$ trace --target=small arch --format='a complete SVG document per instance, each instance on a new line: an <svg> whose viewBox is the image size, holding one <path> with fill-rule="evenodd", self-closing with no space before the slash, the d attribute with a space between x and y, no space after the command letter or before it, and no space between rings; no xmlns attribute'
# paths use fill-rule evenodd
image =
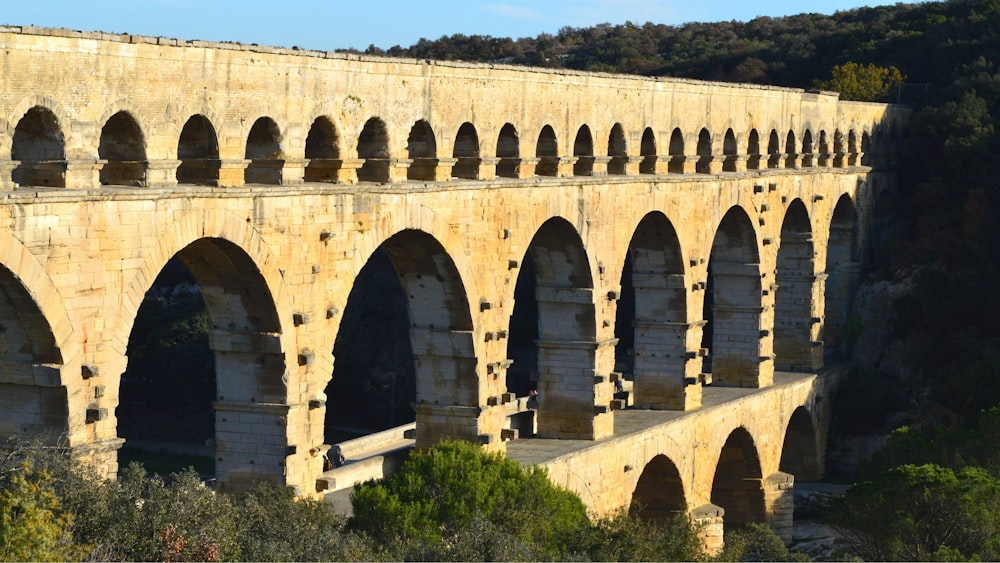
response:
<svg viewBox="0 0 1000 563"><path fill-rule="evenodd" d="M797 149L796 138L794 131L789 130L786 137L785 146L785 152L786 158L784 167L792 169L797 168L800 156Z"/></svg>
<svg viewBox="0 0 1000 563"><path fill-rule="evenodd" d="M608 173L614 175L626 175L628 158L627 153L627 147L623 129L620 123L615 123L609 135L608 146L608 155L610 158L608 165Z"/></svg>
<svg viewBox="0 0 1000 563"><path fill-rule="evenodd" d="M767 150L768 155L767 168L778 168L781 158L781 154L780 143L777 131L772 129L769 138Z"/></svg>
<svg viewBox="0 0 1000 563"><path fill-rule="evenodd" d="M245 154L245 159L250 161L244 172L244 179L245 183L277 185L281 184L283 162L281 144L282 136L278 127L274 120L268 117L261 117L256 120L251 128L247 138Z"/></svg>
<svg viewBox="0 0 1000 563"><path fill-rule="evenodd" d="M207 185L218 185L220 164L219 157L219 146L215 128L206 116L198 114L188 119L181 131L178 141L177 157L181 162L177 169L176 176L178 183L184 184Z"/></svg>
<svg viewBox="0 0 1000 563"><path fill-rule="evenodd" d="M389 182L389 164L388 137L385 123L379 117L372 117L367 121L358 138L358 158L364 160L362 165L357 172L358 180L363 181L383 183Z"/></svg>
<svg viewBox="0 0 1000 563"><path fill-rule="evenodd" d="M456 178L475 179L479 178L479 167L481 163L478 136L475 127L472 123L465 122L460 127L456 135L452 158L457 159L452 169L452 176Z"/></svg>
<svg viewBox="0 0 1000 563"><path fill-rule="evenodd" d="M779 471L793 475L796 482L819 480L822 476L822 469L818 436L812 417L806 407L800 406L794 410L787 426L781 452Z"/></svg>
<svg viewBox="0 0 1000 563"><path fill-rule="evenodd" d="M305 147L305 158L309 160L305 170L304 181L309 182L316 182L335 183L337 179L337 173L341 164L340 138L337 129L331 120L325 116L320 116L314 120L307 135Z"/></svg>
<svg viewBox="0 0 1000 563"><path fill-rule="evenodd" d="M722 168L724 172L737 172L737 160L738 148L735 134L732 128L728 128L724 136L723 151L724 156Z"/></svg>
<svg viewBox="0 0 1000 563"><path fill-rule="evenodd" d="M860 162L861 165L870 166L872 158L872 143L868 131L863 132L861 137L860 152L861 157Z"/></svg>
<svg viewBox="0 0 1000 563"><path fill-rule="evenodd" d="M859 152L858 139L856 131L852 129L848 132L847 149L848 156L850 160L849 164L856 164L857 156Z"/></svg>
<svg viewBox="0 0 1000 563"><path fill-rule="evenodd" d="M775 279L778 287L775 293L774 339L775 364L777 369L788 371L810 371L822 366L822 347L815 348L812 336L813 282L815 278L814 253L811 223L805 206L801 199L795 199L788 207L782 224L780 244L777 255Z"/></svg>
<svg viewBox="0 0 1000 563"><path fill-rule="evenodd" d="M759 135L756 129L752 129L749 134L748 138L747 153L748 157L747 168L751 170L758 170L761 166L761 157Z"/></svg>
<svg viewBox="0 0 1000 563"><path fill-rule="evenodd" d="M48 108L36 105L29 109L17 123L13 134L11 159L20 163L12 172L12 180L19 186L65 187L66 162L65 157L65 139L56 115Z"/></svg>
<svg viewBox="0 0 1000 563"><path fill-rule="evenodd" d="M656 456L644 467L631 497L630 513L647 521L659 523L667 523L676 515L686 510L686 503L683 484L678 468L667 456L661 454Z"/></svg>
<svg viewBox="0 0 1000 563"><path fill-rule="evenodd" d="M764 523L766 514L761 467L757 450L752 437L745 428L739 427L730 434L721 451L712 483L711 502L725 510L724 525L726 531L741 529L751 523Z"/></svg>
<svg viewBox="0 0 1000 563"><path fill-rule="evenodd" d="M506 123L501 129L498 137L496 155L499 159L496 169L497 177L518 178L520 170L519 137L515 127L511 123Z"/></svg>
<svg viewBox="0 0 1000 563"><path fill-rule="evenodd" d="M683 174L686 160L684 154L684 140L682 132L679 128L675 128L671 134L669 145L669 150L670 160L668 166L668 173Z"/></svg>
<svg viewBox="0 0 1000 563"><path fill-rule="evenodd" d="M407 180L433 181L436 179L436 171L438 163L436 142L434 133L429 123L425 120L419 120L412 126L408 136L406 151L411 162L407 170Z"/></svg>
<svg viewBox="0 0 1000 563"><path fill-rule="evenodd" d="M817 162L819 166L829 166L831 159L831 151L828 137L825 130L820 130L818 137L818 157Z"/></svg>
<svg viewBox="0 0 1000 563"><path fill-rule="evenodd" d="M711 173L711 165L713 158L712 135L705 127L699 133L697 149L698 160L696 164L696 173L705 174Z"/></svg>
<svg viewBox="0 0 1000 563"><path fill-rule="evenodd" d="M802 165L805 167L812 167L814 164L814 152L812 132L808 129L806 129L803 135L801 152L802 154Z"/></svg>
<svg viewBox="0 0 1000 563"><path fill-rule="evenodd" d="M100 181L102 185L140 186L145 184L146 166L145 138L139 125L133 116L125 111L119 111L110 117L102 128L98 150L100 159L107 161L100 171Z"/></svg>
<svg viewBox="0 0 1000 563"><path fill-rule="evenodd" d="M593 175L594 158L593 143L592 137L590 129L587 125L582 125L579 130L574 141L574 147L573 154L576 159L573 166L573 172L575 176L589 176Z"/></svg>
<svg viewBox="0 0 1000 563"><path fill-rule="evenodd" d="M643 131L640 148L640 154L641 158L640 167L640 174L656 174L658 158L655 137L652 128L648 127Z"/></svg>
<svg viewBox="0 0 1000 563"><path fill-rule="evenodd" d="M545 125L540 132L536 146L536 156L538 160L536 167L536 174L542 176L557 176L559 159L557 139L553 129L550 125Z"/></svg>

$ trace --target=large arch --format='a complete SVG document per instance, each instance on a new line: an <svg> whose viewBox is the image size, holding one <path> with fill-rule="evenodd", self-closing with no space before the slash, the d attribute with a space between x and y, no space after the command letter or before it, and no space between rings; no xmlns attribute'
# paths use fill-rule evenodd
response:
<svg viewBox="0 0 1000 563"><path fill-rule="evenodd" d="M683 483L678 468L667 456L661 454L656 456L646 464L632 494L630 506L630 512L645 520L660 523L666 523L677 514L684 512L687 504L685 497Z"/></svg>
<svg viewBox="0 0 1000 563"><path fill-rule="evenodd" d="M838 200L832 216L826 260L826 278L823 336L824 345L828 348L837 348L844 339L854 290L857 286L862 265L858 259L858 216L852 200L845 194Z"/></svg>
<svg viewBox="0 0 1000 563"><path fill-rule="evenodd" d="M814 254L811 223L804 203L796 198L788 207L781 229L780 245L777 252L774 334L775 369L791 371L808 371L822 367L822 345L814 340L813 306L815 293L814 289L815 277Z"/></svg>
<svg viewBox="0 0 1000 563"><path fill-rule="evenodd" d="M453 157L456 161L452 169L452 176L456 178L473 179L479 179L479 168L481 164L479 138L474 125L468 121L460 126L455 138Z"/></svg>
<svg viewBox="0 0 1000 563"><path fill-rule="evenodd" d="M359 136L357 148L358 158L363 160L363 164L357 171L358 180L383 183L387 183L389 179L389 161L388 136L385 122L377 117L371 117L365 124Z"/></svg>
<svg viewBox="0 0 1000 563"><path fill-rule="evenodd" d="M336 126L327 116L319 116L313 122L307 134L304 157L310 161L305 169L304 182L325 182L332 183L337 181L337 173L342 163L340 145L341 141Z"/></svg>
<svg viewBox="0 0 1000 563"><path fill-rule="evenodd" d="M43 106L36 105L30 108L21 118L15 127L12 142L11 159L20 163L13 171L12 178L16 184L24 186L66 187L65 137L57 117L51 110Z"/></svg>
<svg viewBox="0 0 1000 563"><path fill-rule="evenodd" d="M757 387L769 385L773 374L773 363L764 364L761 352L762 289L757 238L750 218L741 207L733 207L724 216L714 236L708 270L708 279L704 310L707 325L703 337L703 347L709 350L709 360L713 381L719 384L744 387Z"/></svg>
<svg viewBox="0 0 1000 563"><path fill-rule="evenodd" d="M407 180L431 181L435 180L438 162L436 139L432 128L426 120L418 120L411 128L407 140L407 157L411 162L407 169Z"/></svg>
<svg viewBox="0 0 1000 563"><path fill-rule="evenodd" d="M145 182L146 155L144 134L133 116L125 111L119 111L110 117L102 128L98 150L100 159L107 161L100 171L100 183L106 185L142 186Z"/></svg>
<svg viewBox="0 0 1000 563"><path fill-rule="evenodd" d="M179 184L216 185L219 180L219 171L221 163L219 159L219 144L215 128L206 116L197 114L188 119L182 129L178 141L177 157L180 162L175 176Z"/></svg>
<svg viewBox="0 0 1000 563"><path fill-rule="evenodd" d="M697 375L697 367L687 365L695 359L687 356L688 319L685 274L682 252L677 233L670 221L660 212L651 212L642 219L633 233L622 273L622 293L615 325L619 356L616 365L626 370L626 375L634 379L634 403L637 407L685 410L686 376Z"/></svg>
<svg viewBox="0 0 1000 563"><path fill-rule="evenodd" d="M740 529L751 523L764 523L766 514L765 498L761 465L756 446L752 437L745 428L739 427L731 432L721 451L713 479L711 493L711 503L725 509L724 524L726 531Z"/></svg>
<svg viewBox="0 0 1000 563"><path fill-rule="evenodd" d="M281 185L283 164L281 143L283 138L276 122L269 117L260 117L254 123L249 131L246 143L245 158L250 162L244 172L244 179L245 183Z"/></svg>
<svg viewBox="0 0 1000 563"><path fill-rule="evenodd" d="M816 426L810 413L805 407L801 406L794 410L788 422L782 447L779 470L794 476L796 482L816 480L821 478L823 472L821 450Z"/></svg>
<svg viewBox="0 0 1000 563"><path fill-rule="evenodd" d="M548 220L535 232L522 263L531 261L532 268L521 268L515 288L515 300L508 351L521 345L531 348L527 353L512 353L529 360L537 357L538 399L537 426L540 437L572 439L594 439L610 433L610 412L595 414L596 404L610 405L611 388L595 381L595 372L599 357L611 356L610 343L597 343L593 283L589 261L580 236L570 223L556 216ZM526 329L513 333L515 328L532 322L524 317L528 312L523 299L519 302L517 296L527 292L534 294L537 311L537 339L533 342L525 342Z"/></svg>

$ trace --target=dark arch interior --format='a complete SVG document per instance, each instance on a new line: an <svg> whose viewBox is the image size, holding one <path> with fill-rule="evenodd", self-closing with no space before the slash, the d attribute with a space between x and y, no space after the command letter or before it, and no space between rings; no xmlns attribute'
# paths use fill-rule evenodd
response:
<svg viewBox="0 0 1000 563"><path fill-rule="evenodd" d="M415 123L411 129L407 141L408 158L412 160L407 170L407 179L430 181L434 180L437 166L436 143L433 131L429 123L423 119Z"/></svg>
<svg viewBox="0 0 1000 563"><path fill-rule="evenodd" d="M625 136L621 125L617 123L612 128L608 142L608 154L611 158L608 164L608 173L615 175L623 175L626 173L627 155L627 150Z"/></svg>
<svg viewBox="0 0 1000 563"><path fill-rule="evenodd" d="M819 465L816 431L809 412L803 407L799 407L793 413L789 422L783 443L779 470L795 476L795 482L816 480L822 477L821 467Z"/></svg>
<svg viewBox="0 0 1000 563"><path fill-rule="evenodd" d="M219 147L215 130L210 121L204 115L194 115L185 124L180 135L178 145L178 158L181 162L176 173L177 181L182 184L213 185L217 184L219 177Z"/></svg>
<svg viewBox="0 0 1000 563"><path fill-rule="evenodd" d="M761 469L757 451L752 438L744 428L738 428L731 433L722 449L712 484L711 502L725 510L724 523L726 531L743 528L750 523L765 523L765 508Z"/></svg>
<svg viewBox="0 0 1000 563"><path fill-rule="evenodd" d="M684 172L685 157L684 154L684 140L683 135L679 128L675 128L672 133L669 143L669 154L671 157L668 166L668 172L679 174Z"/></svg>
<svg viewBox="0 0 1000 563"><path fill-rule="evenodd" d="M779 137L776 131L772 130L769 137L767 151L768 156L767 167L770 168L777 168L780 162L781 153Z"/></svg>
<svg viewBox="0 0 1000 563"><path fill-rule="evenodd" d="M312 124L306 138L305 157L309 162L305 170L304 181L309 182L326 182L331 183L337 181L337 172L341 158L339 144L339 137L333 124L327 117L319 117Z"/></svg>
<svg viewBox="0 0 1000 563"><path fill-rule="evenodd" d="M508 123L502 127L498 137L497 148L497 156L500 160L497 165L496 175L500 177L505 177L514 178L518 177L520 165L519 142L517 131L512 124Z"/></svg>
<svg viewBox="0 0 1000 563"><path fill-rule="evenodd" d="M723 171L728 172L735 172L737 168L736 163L736 157L738 149L735 134L731 128L726 131L723 144L723 150L725 157L723 163Z"/></svg>
<svg viewBox="0 0 1000 563"><path fill-rule="evenodd" d="M710 173L710 166L713 156L712 137L707 129L702 129L699 134L697 149L698 159L696 166L697 173Z"/></svg>
<svg viewBox="0 0 1000 563"><path fill-rule="evenodd" d="M588 126L584 125L579 129L574 142L574 155L577 159L574 165L574 175L579 176L587 176L593 174L594 156L592 135Z"/></svg>
<svg viewBox="0 0 1000 563"><path fill-rule="evenodd" d="M825 315L823 338L825 347L830 350L836 350L847 336L846 331L853 293L860 278L861 265L857 257L857 216L852 201L845 195L840 198L835 208L830 227L830 236L827 248L825 299Z"/></svg>
<svg viewBox="0 0 1000 563"><path fill-rule="evenodd" d="M281 135L278 126L271 118L261 117L252 126L247 139L245 158L251 161L244 172L244 182L251 183L277 185L281 183L282 169Z"/></svg>
<svg viewBox="0 0 1000 563"><path fill-rule="evenodd" d="M536 166L536 174L542 176L556 176L558 172L558 146L556 137L553 128L547 124L540 132L536 146L536 156L539 160Z"/></svg>
<svg viewBox="0 0 1000 563"><path fill-rule="evenodd" d="M28 186L65 187L65 156L64 137L55 114L46 108L36 105L30 109L16 125L12 141L12 160L21 162L12 173L12 180L19 185Z"/></svg>
<svg viewBox="0 0 1000 563"><path fill-rule="evenodd" d="M640 153L642 157L640 164L640 174L656 174L656 164L658 157L656 148L655 137L651 128L646 128L643 133L640 149Z"/></svg>
<svg viewBox="0 0 1000 563"><path fill-rule="evenodd" d="M99 146L99 158L107 161L100 171L100 182L105 185L141 186L145 180L145 140L139 125L131 115L126 112L118 112L111 117L102 128Z"/></svg>
<svg viewBox="0 0 1000 563"><path fill-rule="evenodd" d="M775 368L788 371L810 371L821 366L822 348L814 349L812 335L813 324L812 315L814 267L814 253L811 224L805 206L801 200L797 199L790 204L782 225L780 244L777 257L774 327Z"/></svg>
<svg viewBox="0 0 1000 563"><path fill-rule="evenodd" d="M747 151L748 155L747 168L751 170L760 169L761 157L759 140L759 136L757 131L754 129L749 133Z"/></svg>
<svg viewBox="0 0 1000 563"><path fill-rule="evenodd" d="M527 396L532 389L537 389L538 381L538 350L535 343L538 339L538 306L535 294L537 283L537 274L531 253L527 253L520 265L514 291L514 305L511 315L509 327L509 337L507 347L507 358L514 361L506 372L507 380L507 390L520 397Z"/></svg>
<svg viewBox="0 0 1000 563"><path fill-rule="evenodd" d="M68 429L68 398L60 376L62 357L49 324L35 301L21 282L10 270L0 265L0 367L4 376L0 386L0 440L16 436L25 439L38 439L47 444L56 445Z"/></svg>
<svg viewBox="0 0 1000 563"><path fill-rule="evenodd" d="M475 179L479 177L479 167L481 160L479 156L479 142L477 133L474 126L467 122L461 125L456 136L453 155L457 160L451 172L454 178Z"/></svg>
<svg viewBox="0 0 1000 563"><path fill-rule="evenodd" d="M365 160L357 172L359 181L367 181L384 183L389 181L388 154L388 137L385 124L381 119L371 118L366 123L358 138L358 158Z"/></svg>
<svg viewBox="0 0 1000 563"><path fill-rule="evenodd" d="M644 468L632 496L630 508L630 512L648 521L666 523L677 514L683 512L686 508L682 481L678 469L670 459L663 455L657 455Z"/></svg>

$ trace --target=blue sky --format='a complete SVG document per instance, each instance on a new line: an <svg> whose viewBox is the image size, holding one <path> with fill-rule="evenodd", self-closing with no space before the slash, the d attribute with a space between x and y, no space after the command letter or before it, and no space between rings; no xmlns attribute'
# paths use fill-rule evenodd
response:
<svg viewBox="0 0 1000 563"><path fill-rule="evenodd" d="M0 24L29 25L219 41L231 41L324 50L353 47L363 49L372 44L384 48L398 45L409 46L422 37L432 39L457 33L517 37L535 36L543 32L554 33L563 26L582 27L607 22L612 24L653 22L674 25L690 22L747 21L758 16L780 16L807 12L830 13L862 6L895 4L884 0L828 0L820 3L785 0L505 0L487 1L463 0L133 0L23 0L5 2L0 14Z"/></svg>

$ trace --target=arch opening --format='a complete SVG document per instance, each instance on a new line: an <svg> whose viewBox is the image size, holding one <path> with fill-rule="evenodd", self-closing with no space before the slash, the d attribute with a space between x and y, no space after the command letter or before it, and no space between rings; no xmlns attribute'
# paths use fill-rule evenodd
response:
<svg viewBox="0 0 1000 563"><path fill-rule="evenodd" d="M768 157L767 164L767 168L778 168L781 161L781 154L780 143L777 131L776 130L772 130L769 137L767 151Z"/></svg>
<svg viewBox="0 0 1000 563"><path fill-rule="evenodd" d="M803 135L801 151L802 155L802 166L807 167L814 167L815 157L812 132L807 129Z"/></svg>
<svg viewBox="0 0 1000 563"><path fill-rule="evenodd" d="M574 141L574 147L573 154L576 159L573 165L573 172L575 176L589 176L593 175L594 162L595 162L592 136L588 125L582 125L579 130Z"/></svg>
<svg viewBox="0 0 1000 563"><path fill-rule="evenodd" d="M818 480L822 477L822 468L817 433L810 414L806 408L800 406L793 412L788 424L782 446L779 471L791 474L795 477L795 482Z"/></svg>
<svg viewBox="0 0 1000 563"><path fill-rule="evenodd" d="M749 433L741 427L731 433L722 449L713 479L710 502L725 509L724 524L725 531L739 530L751 523L765 523L765 502L761 468L757 450L753 440Z"/></svg>
<svg viewBox="0 0 1000 563"><path fill-rule="evenodd" d="M761 382L760 320L762 311L759 254L754 229L743 208L733 207L724 216L714 237L708 268L708 275L703 314L707 322L702 339L702 347L710 351L704 362L704 371L711 372L714 383L728 386L759 387Z"/></svg>
<svg viewBox="0 0 1000 563"><path fill-rule="evenodd" d="M708 130L703 128L699 133L698 143L696 148L698 157L696 164L696 173L705 174L711 173L711 166L713 159L712 137Z"/></svg>
<svg viewBox="0 0 1000 563"><path fill-rule="evenodd" d="M389 182L389 162L388 139L385 123L376 116L367 121L359 136L357 150L359 159L364 161L362 165L357 171L358 181L365 181L383 183Z"/></svg>
<svg viewBox="0 0 1000 563"><path fill-rule="evenodd" d="M512 124L506 123L502 128L499 134L497 144L496 155L499 160L496 169L496 173L497 177L518 178L520 171L520 167L519 140L517 131Z"/></svg>
<svg viewBox="0 0 1000 563"><path fill-rule="evenodd" d="M418 120L412 127L407 139L407 154L411 162L407 170L407 180L435 181L438 162L435 136L429 123L425 120Z"/></svg>
<svg viewBox="0 0 1000 563"><path fill-rule="evenodd" d="M38 440L47 445L59 445L69 429L68 396L61 377L63 359L50 325L34 298L14 273L0 264L0 362L0 439L17 438L28 440Z"/></svg>
<svg viewBox="0 0 1000 563"><path fill-rule="evenodd" d="M686 506L683 485L680 474L675 464L665 455L660 454L654 457L644 468L631 497L630 513L647 521L667 524L675 515L685 512Z"/></svg>
<svg viewBox="0 0 1000 563"><path fill-rule="evenodd" d="M652 129L647 127L644 131L641 139L640 152L641 159L640 166L640 174L656 174L658 157L656 147L655 136Z"/></svg>
<svg viewBox="0 0 1000 563"><path fill-rule="evenodd" d="M219 145L214 126L210 122L207 117L199 114L188 119L181 132L178 142L177 158L181 161L176 173L176 178L179 184L211 185L217 185L219 180L219 171L221 164L219 157Z"/></svg>
<svg viewBox="0 0 1000 563"><path fill-rule="evenodd" d="M724 158L722 168L723 172L737 172L737 156L738 148L735 134L731 128L728 128L724 137L723 148Z"/></svg>
<svg viewBox="0 0 1000 563"><path fill-rule="evenodd" d="M793 169L798 167L799 160L801 156L798 154L796 137L794 132L790 130L786 136L785 147L785 168Z"/></svg>
<svg viewBox="0 0 1000 563"><path fill-rule="evenodd" d="M761 158L759 134L756 129L752 129L749 135L747 152L748 156L747 167L750 170L758 170L761 166Z"/></svg>
<svg viewBox="0 0 1000 563"><path fill-rule="evenodd" d="M668 173L680 174L684 173L686 160L684 153L685 148L683 134L679 128L675 128L672 132L669 144L669 152L670 158L668 168Z"/></svg>
<svg viewBox="0 0 1000 563"><path fill-rule="evenodd" d="M309 160L305 170L304 181L309 182L316 182L335 183L338 179L338 171L341 165L340 140L335 126L329 118L322 116L314 120L307 135L305 149L305 158Z"/></svg>
<svg viewBox="0 0 1000 563"><path fill-rule="evenodd" d="M622 175L626 174L628 161L626 141L621 123L615 123L609 135L608 146L608 155L610 158L608 165L608 173L614 175Z"/></svg>
<svg viewBox="0 0 1000 563"><path fill-rule="evenodd" d="M452 169L452 176L456 178L475 179L479 178L479 167L482 161L480 157L478 135L474 126L467 121L461 125L456 135L453 158L457 159Z"/></svg>
<svg viewBox="0 0 1000 563"><path fill-rule="evenodd" d="M102 185L141 186L145 184L146 166L145 139L139 125L128 112L120 111L111 116L102 128L98 150L100 159L107 161L100 170L100 181Z"/></svg>
<svg viewBox="0 0 1000 563"><path fill-rule="evenodd" d="M845 194L839 199L834 211L830 227L830 238L827 246L825 302L824 310L823 341L827 349L837 349L845 340L848 321L854 291L859 283L862 265L858 258L858 219L855 207L849 196Z"/></svg>
<svg viewBox="0 0 1000 563"><path fill-rule="evenodd" d="M774 336L775 365L777 369L789 371L809 371L822 367L822 346L813 336L818 327L813 323L814 283L815 277L814 254L811 224L804 203L797 198L789 206L781 228L781 237L777 255L776 282L778 286L775 294Z"/></svg>
<svg viewBox="0 0 1000 563"><path fill-rule="evenodd" d="M64 135L57 118L51 110L41 106L34 106L26 112L16 125L12 141L12 150L11 159L20 163L12 172L12 180L20 186L65 187L66 164Z"/></svg>
<svg viewBox="0 0 1000 563"><path fill-rule="evenodd" d="M531 268L521 268L515 287L515 302L510 323L511 331L508 347L508 358L523 358L537 366L537 432L542 437L594 439L595 371L599 353L606 354L608 363L612 361L611 350L599 352L593 344L596 336L595 313L590 266L582 241L573 226L561 218L552 218L545 222L534 235L522 263L532 263ZM533 287L535 311L525 296ZM511 366L515 374L522 369L518 385L523 385L523 368ZM536 319L526 318L533 312L537 312ZM532 322L536 328L531 332Z"/></svg>
<svg viewBox="0 0 1000 563"><path fill-rule="evenodd" d="M536 174L540 176L558 176L558 170L559 159L558 148L558 143L553 129L550 125L545 125L539 135L536 146L536 156L538 159L536 166Z"/></svg>
<svg viewBox="0 0 1000 563"><path fill-rule="evenodd" d="M245 153L245 158L250 161L244 172L244 179L245 183L280 185L282 177L282 170L284 163L281 146L281 133L276 123L270 117L261 117L255 121L248 135Z"/></svg>

